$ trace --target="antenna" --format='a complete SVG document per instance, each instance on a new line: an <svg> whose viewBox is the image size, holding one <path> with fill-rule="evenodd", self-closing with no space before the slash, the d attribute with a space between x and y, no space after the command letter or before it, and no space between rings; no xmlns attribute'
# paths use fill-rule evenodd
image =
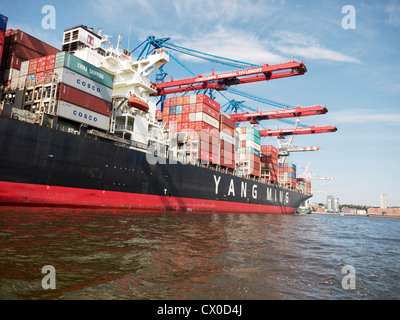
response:
<svg viewBox="0 0 400 320"><path fill-rule="evenodd" d="M130 49L129 51L130 47L130 38L131 28L131 24L129 24L129 29L128 42L128 46L127 50L129 53Z"/></svg>

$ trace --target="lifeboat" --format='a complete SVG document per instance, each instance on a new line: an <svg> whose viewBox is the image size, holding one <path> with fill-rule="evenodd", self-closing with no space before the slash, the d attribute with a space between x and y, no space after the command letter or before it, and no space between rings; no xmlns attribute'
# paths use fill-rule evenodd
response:
<svg viewBox="0 0 400 320"><path fill-rule="evenodd" d="M128 100L128 104L129 106L140 110L146 113L149 111L149 107L147 103L136 96L137 95L132 94L130 99Z"/></svg>

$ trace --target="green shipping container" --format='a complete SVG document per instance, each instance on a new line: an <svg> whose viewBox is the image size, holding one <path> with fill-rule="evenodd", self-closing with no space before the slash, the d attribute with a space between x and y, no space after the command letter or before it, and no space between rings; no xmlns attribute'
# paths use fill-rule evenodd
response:
<svg viewBox="0 0 400 320"><path fill-rule="evenodd" d="M65 52L61 52L56 54L55 65L55 69L61 67L65 67L70 69L82 75L106 86L110 88L114 88L113 87L114 76L100 69L85 61L78 58L71 54Z"/></svg>

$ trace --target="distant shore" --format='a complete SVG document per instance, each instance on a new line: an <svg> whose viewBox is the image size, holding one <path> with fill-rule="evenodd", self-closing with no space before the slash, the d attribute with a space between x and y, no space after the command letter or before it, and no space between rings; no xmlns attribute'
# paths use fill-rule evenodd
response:
<svg viewBox="0 0 400 320"><path fill-rule="evenodd" d="M358 214L340 213L336 213L318 212L311 212L311 214L328 215L337 215L350 216L367 217L371 217L388 218L400 218L400 216L396 215L385 215L369 214L361 215L363 214Z"/></svg>

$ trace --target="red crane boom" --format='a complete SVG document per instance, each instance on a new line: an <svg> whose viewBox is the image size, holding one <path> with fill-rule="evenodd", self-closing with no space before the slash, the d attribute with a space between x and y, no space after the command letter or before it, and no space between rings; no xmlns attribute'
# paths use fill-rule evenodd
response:
<svg viewBox="0 0 400 320"><path fill-rule="evenodd" d="M272 130L270 129L264 130L260 130L260 135L263 137L277 136L294 135L315 134L325 133L332 132L336 132L338 127L330 126L319 127L312 126L308 128L281 129Z"/></svg>
<svg viewBox="0 0 400 320"><path fill-rule="evenodd" d="M266 64L262 67L236 71L220 74L213 74L209 76L203 76L199 75L194 78L184 79L174 81L158 83L157 84L153 83L153 86L157 92L151 95L155 96L159 96L176 93L209 89L222 90L226 90L226 86L236 85L260 81L264 81L300 75L303 75L307 70L305 64L301 62L294 61L286 63L274 65L270 65Z"/></svg>
<svg viewBox="0 0 400 320"><path fill-rule="evenodd" d="M304 107L306 108L299 107L281 110L269 111L265 111L253 113L248 112L240 114L231 114L230 117L232 121L239 122L249 122L253 124L259 123L259 121L264 120L271 120L284 118L297 117L309 116L322 114L326 114L329 110L325 107L319 106L315 106L311 107Z"/></svg>

